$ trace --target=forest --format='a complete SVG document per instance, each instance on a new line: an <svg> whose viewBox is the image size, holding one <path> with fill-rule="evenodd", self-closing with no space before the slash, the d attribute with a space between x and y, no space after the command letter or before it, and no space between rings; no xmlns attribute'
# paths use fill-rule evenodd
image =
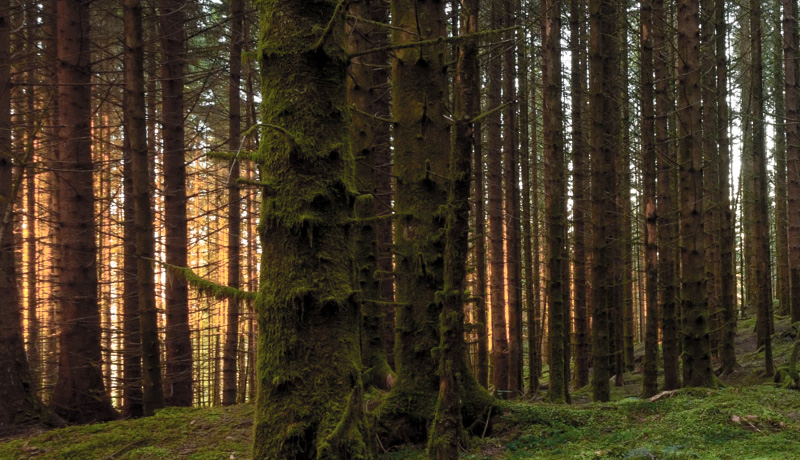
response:
<svg viewBox="0 0 800 460"><path fill-rule="evenodd" d="M0 0L0 459L496 459L800 459L800 45L796 0L43 0Z"/></svg>

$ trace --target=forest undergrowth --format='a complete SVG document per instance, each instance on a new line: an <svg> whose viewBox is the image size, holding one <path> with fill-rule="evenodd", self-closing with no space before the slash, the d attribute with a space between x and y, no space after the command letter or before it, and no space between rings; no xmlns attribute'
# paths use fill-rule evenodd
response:
<svg viewBox="0 0 800 460"><path fill-rule="evenodd" d="M590 403L591 387L572 393L572 405L555 405L542 402L544 389L533 397L502 403L492 417L491 430L473 438L462 454L467 459L800 459L800 391L777 386L762 371L763 353L755 349L754 318L740 321L737 347L740 366L733 374L720 377L720 389L685 389L660 395L654 402L637 397L641 391L641 349L637 348L637 372L626 374L623 386L612 386L612 401L608 403ZM247 404L223 408L174 408L159 410L154 417L31 432L0 441L0 459L177 459L210 460L249 459L252 430L253 405ZM788 360L796 336L785 318L776 318L774 345L775 362L778 367ZM380 460L424 459L424 446L404 446L380 451Z"/></svg>

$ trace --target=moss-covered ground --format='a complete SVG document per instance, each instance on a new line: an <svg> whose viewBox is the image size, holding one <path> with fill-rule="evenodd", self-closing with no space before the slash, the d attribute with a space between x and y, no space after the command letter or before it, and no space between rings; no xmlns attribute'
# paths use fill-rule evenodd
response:
<svg viewBox="0 0 800 460"><path fill-rule="evenodd" d="M518 401L500 403L500 409L492 414L493 427L482 436L475 436L462 455L467 459L800 459L800 391L778 387L763 372L763 354L756 350L752 338L752 320L741 321L737 342L740 366L734 374L720 377L721 388L715 390L685 389L652 402L636 397L641 390L641 373L637 362L637 372L626 374L624 386L612 386L612 403L597 404L589 402L590 388L574 391L572 405L552 405L541 402L543 392ZM0 441L0 459L250 459L253 407L248 404L229 408L166 409L157 412L155 417L36 432ZM780 365L787 360L795 337L785 318L777 318L774 345L776 365ZM424 459L424 446L409 445L382 451L379 460Z"/></svg>

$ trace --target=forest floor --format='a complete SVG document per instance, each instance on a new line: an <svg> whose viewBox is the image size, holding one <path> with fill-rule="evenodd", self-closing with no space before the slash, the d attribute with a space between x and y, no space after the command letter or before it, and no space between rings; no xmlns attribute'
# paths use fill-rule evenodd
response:
<svg viewBox="0 0 800 460"><path fill-rule="evenodd" d="M654 402L640 399L641 373L626 373L624 386L612 386L612 403L590 403L590 387L574 392L572 405L554 405L541 402L543 394L516 401L499 403L500 410L493 417L493 428L483 436L474 438L462 458L472 459L800 459L800 391L777 387L763 372L763 353L755 349L752 319L740 322L737 346L740 368L731 375L722 377L719 390L686 389L666 395ZM172 408L158 411L154 417L34 432L0 441L0 459L165 459L222 460L250 458L253 406L246 404L227 408ZM787 361L795 336L786 318L776 318L774 352L776 367ZM424 459L424 446L405 446L381 453L380 460ZM637 358L643 351L637 347Z"/></svg>

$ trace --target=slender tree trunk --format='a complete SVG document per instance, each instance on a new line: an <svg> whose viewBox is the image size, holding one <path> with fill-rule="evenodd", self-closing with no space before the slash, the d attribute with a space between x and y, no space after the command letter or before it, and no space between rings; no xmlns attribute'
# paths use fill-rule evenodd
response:
<svg viewBox="0 0 800 460"><path fill-rule="evenodd" d="M561 29L560 0L542 0L541 11L546 13L542 21L543 53L543 126L545 173L545 200L547 224L549 286L549 308L548 323L550 379L549 399L554 402L566 402L568 395L568 389L565 384L566 367L564 342L565 332L565 300L568 295L569 284L564 278L563 264L567 263L564 221L566 212L565 158L562 133L563 125L560 36Z"/></svg>
<svg viewBox="0 0 800 460"><path fill-rule="evenodd" d="M503 204L502 173L502 155L501 122L500 111L495 111L487 120L487 133L488 157L487 161L488 183L488 206L490 257L490 284L492 339L492 380L495 392L500 397L507 397L509 378L509 354L507 333L505 289L504 282L505 276ZM490 56L488 75L488 98L489 110L493 110L501 106L502 72L502 59L497 47L493 47ZM492 0L491 17L491 29L498 29L502 27L503 0Z"/></svg>
<svg viewBox="0 0 800 460"><path fill-rule="evenodd" d="M617 149L616 140L620 134L619 118L620 114L618 102L615 97L619 64L619 51L617 20L619 9L618 0L590 0L590 27L589 58L590 86L592 169L592 196L593 248L591 274L593 313L593 398L597 401L608 401L610 397L610 353L611 349L610 322L615 301L615 275L620 267L613 267L620 260L614 255L617 248L617 206L615 196L618 190L614 168L614 157Z"/></svg>
<svg viewBox="0 0 800 460"><path fill-rule="evenodd" d="M101 371L100 320L97 296L97 270L96 263L97 247L94 236L94 203L91 150L91 87L89 13L89 3L76 0L57 0L58 82L60 151L56 167L60 170L57 184L61 215L60 240L60 286L61 328L58 379L52 401L53 410L67 421L81 423L115 419L117 415L106 392Z"/></svg>
<svg viewBox="0 0 800 460"><path fill-rule="evenodd" d="M142 21L142 5L140 0L124 0L125 46L125 134L131 157L132 195L134 206L134 229L138 309L140 324L143 400L143 415L153 415L154 410L164 406L161 377L160 350L158 335L157 313L155 299L154 272L152 264L155 249L151 195L152 182L149 172L149 149L147 143L147 135L144 84L144 53Z"/></svg>
<svg viewBox="0 0 800 460"><path fill-rule="evenodd" d="M535 80L536 72L532 73L531 85L534 89L531 93L531 143L532 147L531 158L531 184L530 188L533 192L531 199L532 233L533 271L533 297L528 319L529 337L528 343L529 347L529 390L534 393L539 387L539 379L541 372L541 347L543 332L541 317L542 304L541 299L540 241L539 208L539 155L537 101Z"/></svg>
<svg viewBox="0 0 800 460"><path fill-rule="evenodd" d="M727 73L726 44L725 39L726 33L725 0L717 0L715 11L716 51L717 67L718 141L720 169L719 177L720 199L720 291L722 335L720 342L720 351L721 369L723 373L730 373L736 366L735 342L736 326L736 283L734 269L734 256L733 252L735 241L733 230L733 219L730 198L730 154L728 132Z"/></svg>
<svg viewBox="0 0 800 460"><path fill-rule="evenodd" d="M162 104L162 132L163 144L165 240L166 263L184 268L187 264L186 175L184 152L184 86L185 47L184 28L186 3L181 0L159 0L160 37L162 57L161 74ZM166 404L172 406L190 406L192 402L192 352L189 322L188 293L186 281L180 277L168 272L165 290L166 306L166 328L165 332L166 366L164 389Z"/></svg>
<svg viewBox="0 0 800 460"><path fill-rule="evenodd" d="M800 120L800 78L797 61L798 56L797 5L795 0L783 0L784 20L784 50L786 101L787 171L787 198L789 261L790 282L791 290L791 319L792 323L800 321Z"/></svg>
<svg viewBox="0 0 800 460"><path fill-rule="evenodd" d="M583 29L585 20L585 0L572 0L570 4L570 46L572 54L571 66L572 92L572 147L574 168L573 181L574 259L574 303L576 334L576 363L575 388L581 388L589 384L590 340L588 332L586 249L587 199L588 183L587 174L589 170L588 151L584 136L582 119L583 113L585 78L584 56L585 48Z"/></svg>
<svg viewBox="0 0 800 460"><path fill-rule="evenodd" d="M654 62L655 84L655 118L658 200L657 205L658 225L657 229L658 259L662 325L662 346L664 365L664 390L670 390L680 388L678 329L676 300L678 295L675 251L678 236L677 227L677 206L673 191L675 155L668 128L669 115L672 105L668 84L672 62L669 50L670 44L665 33L673 27L667 21L664 0L652 0L653 16Z"/></svg>
<svg viewBox="0 0 800 460"><path fill-rule="evenodd" d="M231 0L230 6L231 27L229 93L229 150L238 153L240 146L241 100L240 95L243 14L244 7L243 0ZM240 175L240 163L236 160L232 160L228 180L228 286L238 288L240 284L241 199L237 180ZM237 350L239 330L240 303L238 299L228 299L227 323L223 361L223 390L222 405L231 405L236 403L237 385Z"/></svg>
<svg viewBox="0 0 800 460"><path fill-rule="evenodd" d="M657 230L658 216L656 206L656 150L654 128L653 59L652 10L652 0L644 0L641 4L640 15L641 25L642 121L643 197L645 225L644 231L645 249L645 298L646 322L645 351L643 365L643 385L642 396L646 398L656 394L658 387L658 308L657 304L658 282L657 253L658 255Z"/></svg>
<svg viewBox="0 0 800 460"><path fill-rule="evenodd" d="M767 186L766 143L763 117L764 112L762 47L761 1L750 0L751 60L752 136L753 144L751 152L752 156L753 236L753 260L751 266L753 270L754 293L756 298L756 313L757 317L756 330L759 344L764 346L765 367L767 375L772 375L774 371L772 359L770 316L772 305L772 289Z"/></svg>
<svg viewBox="0 0 800 460"><path fill-rule="evenodd" d="M781 28L781 18L775 15L773 29L772 41L773 58L772 62L773 68L772 75L773 81L772 88L772 96L776 113L775 120L774 156L775 160L774 182L775 186L775 213L774 224L775 228L776 284L776 292L778 300L778 313L783 316L788 316L790 312L790 285L787 213L786 127L785 85ZM774 11L779 11L781 6L781 0L776 0L773 5Z"/></svg>
<svg viewBox="0 0 800 460"><path fill-rule="evenodd" d="M139 305L138 294L136 246L135 241L132 154L127 136L124 141L123 175L124 213L123 233L124 237L123 248L123 344L122 351L123 355L122 364L122 415L129 418L141 417L144 413L143 409L140 323L138 307ZM128 108L125 103L124 110Z"/></svg>
<svg viewBox="0 0 800 460"><path fill-rule="evenodd" d="M473 171L474 175L475 205L474 211L475 219L475 241L474 245L475 257L476 294L475 307L476 312L477 344L478 352L476 376L479 384L488 389L489 365L487 298L486 247L486 229L484 169L484 158L482 146L481 123L474 123L474 162ZM474 104L480 108L480 94L473 95L477 100Z"/></svg>

